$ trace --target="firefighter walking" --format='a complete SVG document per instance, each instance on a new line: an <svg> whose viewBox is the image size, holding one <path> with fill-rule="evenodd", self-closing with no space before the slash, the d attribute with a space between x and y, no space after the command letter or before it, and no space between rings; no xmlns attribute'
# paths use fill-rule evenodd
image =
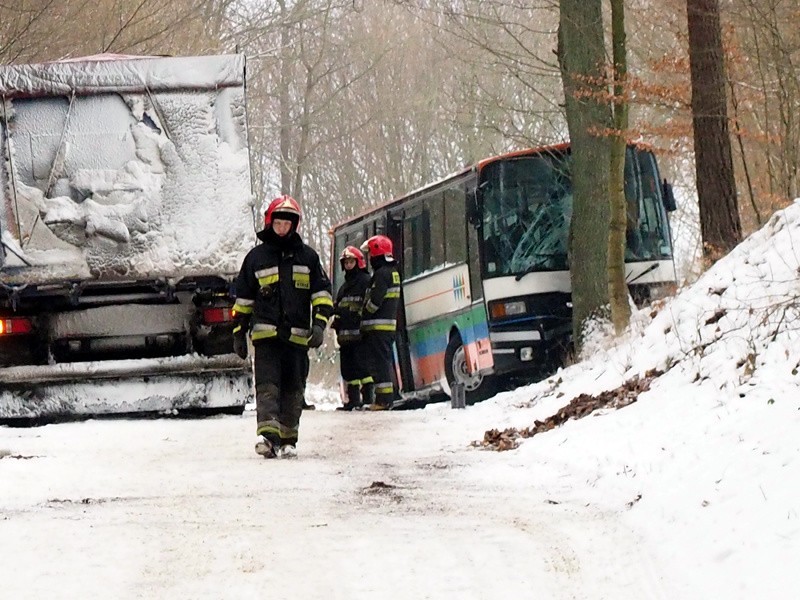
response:
<svg viewBox="0 0 800 600"><path fill-rule="evenodd" d="M365 350L360 330L365 294L370 284L370 276L366 269L366 263L363 253L355 246L347 246L341 253L339 261L344 274L345 280L337 292L334 308L334 315L331 326L336 331L340 357L340 372L346 387L346 403L339 409L349 411L374 403L374 390L373 379L367 366L368 354Z"/></svg>
<svg viewBox="0 0 800 600"><path fill-rule="evenodd" d="M391 240L383 235L374 235L361 246L368 252L373 274L366 294L360 329L362 333L365 350L367 354L369 371L374 381L375 391L375 402L369 407L373 410L387 410L391 408L395 397L393 347L395 339L401 287L401 279L397 264L393 256L393 248Z"/></svg>
<svg viewBox="0 0 800 600"><path fill-rule="evenodd" d="M272 201L265 214L265 228L256 235L262 241L246 255L235 284L234 348L239 357L246 358L248 331L253 344L257 424L256 452L266 458L295 456L309 366L308 349L320 347L324 338L324 331L333 309L330 280L321 264L317 252L303 242L297 231L302 217L300 206L292 197L284 195Z"/></svg>

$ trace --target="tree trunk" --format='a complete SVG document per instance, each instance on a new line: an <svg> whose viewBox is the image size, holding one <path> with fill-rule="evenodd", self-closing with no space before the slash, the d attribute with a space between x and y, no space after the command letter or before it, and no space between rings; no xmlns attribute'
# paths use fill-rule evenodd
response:
<svg viewBox="0 0 800 600"><path fill-rule="evenodd" d="M626 231L628 222L624 183L626 145L628 122L626 39L623 0L611 0L614 93L613 114L615 135L611 139L610 174L609 190L610 204L610 225L608 239L608 281L611 316L617 335L621 334L629 325L631 312L625 270Z"/></svg>
<svg viewBox="0 0 800 600"><path fill-rule="evenodd" d="M727 253L741 241L741 229L735 183L727 114L726 80L718 0L687 0L687 9L692 96L691 104L693 119L696 177L704 255L707 259L714 260Z"/></svg>
<svg viewBox="0 0 800 600"><path fill-rule="evenodd" d="M558 54L566 105L566 113L572 153L573 211L570 235L569 255L572 285L573 331L576 350L580 350L583 340L584 325L589 318L607 311L609 301L607 279L607 267L609 212L608 190L609 184L610 142L608 137L599 133L608 129L612 124L610 104L606 101L604 37L601 0L561 0L558 39Z"/></svg>

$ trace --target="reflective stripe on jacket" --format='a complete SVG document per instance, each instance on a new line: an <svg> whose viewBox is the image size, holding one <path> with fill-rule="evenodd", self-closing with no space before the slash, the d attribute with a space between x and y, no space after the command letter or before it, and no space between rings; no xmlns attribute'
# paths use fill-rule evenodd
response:
<svg viewBox="0 0 800 600"><path fill-rule="evenodd" d="M249 315L250 334L253 341L275 338L306 348L314 323L325 327L332 313L333 307L330 281L315 251L303 242L295 232L291 233L287 239L275 241L276 235L264 235L263 230L258 236L263 241L246 255L235 284L236 299L234 309L239 315Z"/></svg>
<svg viewBox="0 0 800 600"><path fill-rule="evenodd" d="M345 272L345 281L339 288L334 306L334 313L336 317L336 324L337 340L340 345L356 342L360 340L360 327L365 294L370 284L370 277L366 270L356 268Z"/></svg>
<svg viewBox="0 0 800 600"><path fill-rule="evenodd" d="M380 257L381 260L373 259L374 272L366 295L361 325L361 331L383 331L394 332L396 328L397 316L400 302L401 280L397 264L394 260L387 261L384 257Z"/></svg>

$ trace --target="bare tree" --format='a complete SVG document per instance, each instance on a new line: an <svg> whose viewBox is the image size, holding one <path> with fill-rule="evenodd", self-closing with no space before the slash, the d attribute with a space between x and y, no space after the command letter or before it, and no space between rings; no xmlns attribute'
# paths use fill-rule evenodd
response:
<svg viewBox="0 0 800 600"><path fill-rule="evenodd" d="M43 49L57 40L59 35L58 19L53 16L63 16L63 6L54 0L19 0L15 2L3 2L0 6L3 12L3 17L0 21L0 62L7 64L21 62L41 54Z"/></svg>
<svg viewBox="0 0 800 600"><path fill-rule="evenodd" d="M735 137L741 188L746 190L752 212L750 226L760 226L772 212L800 194L800 72L796 66L800 60L800 33L794 25L800 16L800 8L794 3L777 0L734 0L726 5L729 25L723 38L727 44L732 114L735 124ZM742 207L742 219L751 216Z"/></svg>
<svg viewBox="0 0 800 600"><path fill-rule="evenodd" d="M30 62L106 52L127 53L194 53L216 49L218 42L206 36L204 14L223 0L176 0L172 2L157 0L72 0L68 2L55 2L51 0L18 0L3 7L3 19L0 23L0 60L6 63Z"/></svg>

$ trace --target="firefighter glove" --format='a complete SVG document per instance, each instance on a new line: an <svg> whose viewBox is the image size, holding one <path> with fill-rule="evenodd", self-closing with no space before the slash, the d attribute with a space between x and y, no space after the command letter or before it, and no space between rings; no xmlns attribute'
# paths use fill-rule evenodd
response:
<svg viewBox="0 0 800 600"><path fill-rule="evenodd" d="M324 329L319 325L315 324L312 329L312 332L307 345L311 348L318 348L322 345L324 338Z"/></svg>
<svg viewBox="0 0 800 600"><path fill-rule="evenodd" d="M246 330L243 328L233 334L233 343L234 351L241 359L246 359L248 355L247 336Z"/></svg>

